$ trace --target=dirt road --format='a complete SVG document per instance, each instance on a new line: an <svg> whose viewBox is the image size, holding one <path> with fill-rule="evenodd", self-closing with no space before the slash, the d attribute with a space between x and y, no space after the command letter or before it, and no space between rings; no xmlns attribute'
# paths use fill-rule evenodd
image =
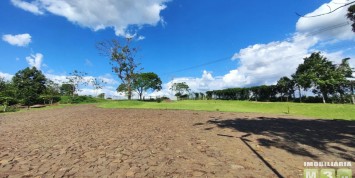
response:
<svg viewBox="0 0 355 178"><path fill-rule="evenodd" d="M354 165L355 145L355 122L345 121L334 121L299 119L282 116L242 113L200 112L194 111L119 109L104 109L98 108L93 105L83 105L77 106L46 110L34 110L27 112L0 115L0 177L134 177L281 177L301 177L304 168L303 161L351 161Z"/></svg>

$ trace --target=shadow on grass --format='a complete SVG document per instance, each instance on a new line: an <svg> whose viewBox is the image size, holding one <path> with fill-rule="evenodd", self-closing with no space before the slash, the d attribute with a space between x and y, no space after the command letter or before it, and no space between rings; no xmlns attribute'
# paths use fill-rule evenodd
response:
<svg viewBox="0 0 355 178"><path fill-rule="evenodd" d="M317 160L318 155L307 150L307 146L312 147L326 154L330 154L343 159L354 162L355 148L355 121L335 120L305 120L285 118L274 118L258 117L250 119L240 118L225 120L213 119L208 121L209 124L214 124L221 128L229 128L250 134L261 135L269 137L268 139L260 138L257 140L259 145L269 147L274 147L285 150L293 154L305 156L313 158Z"/></svg>

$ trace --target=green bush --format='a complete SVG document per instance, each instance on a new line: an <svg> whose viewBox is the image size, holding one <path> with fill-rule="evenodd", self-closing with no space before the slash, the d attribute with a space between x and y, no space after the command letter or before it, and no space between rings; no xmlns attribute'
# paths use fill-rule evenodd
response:
<svg viewBox="0 0 355 178"><path fill-rule="evenodd" d="M77 96L79 97L75 97L72 101L73 104L86 103L94 103L98 102L96 99L91 96Z"/></svg>
<svg viewBox="0 0 355 178"><path fill-rule="evenodd" d="M75 97L69 96L61 96L61 98L60 103L63 104L73 104L90 103L94 103L98 102L98 99L94 98L91 96L73 96Z"/></svg>
<svg viewBox="0 0 355 178"><path fill-rule="evenodd" d="M60 103L61 104L70 104L71 102L71 98L73 97L69 96L61 96Z"/></svg>
<svg viewBox="0 0 355 178"><path fill-rule="evenodd" d="M19 110L16 106L7 106L5 113L6 112L15 112ZM4 112L4 106L0 106L0 113L3 112Z"/></svg>
<svg viewBox="0 0 355 178"><path fill-rule="evenodd" d="M6 102L8 102L8 105L14 105L19 103L19 101L12 97L0 97L0 103L1 105L5 103Z"/></svg>

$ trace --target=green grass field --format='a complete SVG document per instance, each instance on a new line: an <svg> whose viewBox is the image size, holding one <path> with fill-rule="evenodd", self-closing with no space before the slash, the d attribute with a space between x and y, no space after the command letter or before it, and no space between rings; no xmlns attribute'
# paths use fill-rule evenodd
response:
<svg viewBox="0 0 355 178"><path fill-rule="evenodd" d="M355 105L333 104L309 104L303 103L267 102L234 101L216 100L187 100L183 101L161 102L162 103L153 102L129 101L110 101L99 103L98 106L104 108L133 108L156 109L169 109L192 110L212 111L235 112L250 112L259 113L282 114L287 114L289 107L290 115L299 116L305 116L313 118L330 119L334 119L355 120Z"/></svg>
<svg viewBox="0 0 355 178"><path fill-rule="evenodd" d="M131 108L154 109L167 109L190 110L211 111L234 112L251 112L258 113L281 114L287 114L289 109L289 115L298 116L304 116L312 118L332 119L355 120L355 105L346 104L325 104L317 103L318 104L301 103L267 102L234 101L218 100L190 100L166 102L157 103L157 102L127 101L102 100L96 102L96 106L103 108ZM44 110L65 107L69 107L77 104L61 104L59 105L52 106L36 109L33 110ZM27 111L23 109L19 112ZM0 110L2 110L2 106L0 106Z"/></svg>

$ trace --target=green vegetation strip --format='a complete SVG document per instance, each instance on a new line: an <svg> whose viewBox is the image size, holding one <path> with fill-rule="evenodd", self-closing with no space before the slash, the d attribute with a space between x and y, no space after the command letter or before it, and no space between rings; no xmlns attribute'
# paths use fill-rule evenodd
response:
<svg viewBox="0 0 355 178"><path fill-rule="evenodd" d="M288 114L295 116L304 116L314 118L328 119L332 119L355 120L355 105L345 104L317 104L274 102L271 103L267 102L234 101L220 100L185 100L183 101L179 101L163 102L159 103L155 102L129 101L112 101L102 102L98 104L99 107L106 108L131 108L154 109L170 109L191 110L212 111L235 112L250 112L259 113L282 114Z"/></svg>

